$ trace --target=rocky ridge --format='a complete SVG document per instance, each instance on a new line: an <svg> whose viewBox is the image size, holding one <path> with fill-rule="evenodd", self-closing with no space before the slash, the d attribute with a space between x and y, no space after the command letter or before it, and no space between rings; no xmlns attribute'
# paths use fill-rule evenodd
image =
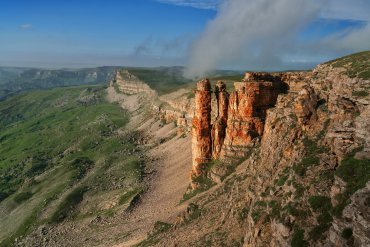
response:
<svg viewBox="0 0 370 247"><path fill-rule="evenodd" d="M369 142L370 130L369 123L370 81L356 76L349 77L346 68L329 63L320 65L311 72L295 72L267 74L263 78L276 78L283 83L283 90L277 92L269 89L263 91L269 93L268 101L263 101L263 95L259 94L260 87L271 84L258 80L259 75L248 74L245 80L257 80L249 88L255 90L247 94L249 82L236 83L236 91L229 97L227 118L245 122L239 125L244 130L226 132L231 123L231 131L235 125L227 120L226 127L220 116L226 117L224 104L213 104L209 98L210 88L207 81L201 81L196 92L196 107L193 125L193 173L197 174L201 171L217 184L209 190L189 200L188 209L171 228L158 235L156 246L353 246L369 246L369 192L370 169ZM244 145L245 152L233 152L233 158L243 158L242 163L216 162L209 162L221 148L221 153L226 143L231 143L231 151L239 147L228 140L228 135L242 141L236 143ZM219 91L223 92L222 84L218 83L215 90L216 100L220 98ZM209 108L217 109L216 118L212 118ZM250 129L244 129L251 124L254 135L248 135ZM259 125L254 124L254 118L260 116ZM362 62L369 68L369 60ZM223 129L226 130L222 145ZM229 168L236 165L230 174ZM245 100L241 104L239 98ZM260 111L257 106L262 106Z"/></svg>

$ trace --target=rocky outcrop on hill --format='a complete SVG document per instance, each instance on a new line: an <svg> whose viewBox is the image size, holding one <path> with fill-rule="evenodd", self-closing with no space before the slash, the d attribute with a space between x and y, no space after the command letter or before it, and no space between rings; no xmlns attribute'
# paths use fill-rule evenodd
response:
<svg viewBox="0 0 370 247"><path fill-rule="evenodd" d="M112 82L116 84L117 85L120 92L127 94L132 95L132 94L145 93L153 97L156 96L156 92L153 90L145 83L140 80L134 75L130 73L126 70L118 70L116 73L115 77Z"/></svg>
<svg viewBox="0 0 370 247"><path fill-rule="evenodd" d="M212 129L212 156L215 160L219 157L221 150L222 146L223 146L226 134L226 130L228 118L229 93L226 90L226 86L222 81L218 81L215 88L215 93L217 105L216 118L213 124Z"/></svg>
<svg viewBox="0 0 370 247"><path fill-rule="evenodd" d="M197 83L197 88L195 91L195 114L192 123L192 146L193 164L192 173L196 175L201 174L204 170L204 165L210 161L212 152L211 129L211 86L209 80L205 79Z"/></svg>
<svg viewBox="0 0 370 247"><path fill-rule="evenodd" d="M167 237L176 236L176 244L181 247L183 243L198 246L206 245L213 246L255 246L369 246L369 204L370 158L369 154L370 136L370 81L362 78L347 75L347 68L329 64L319 65L313 72L300 72L276 73L271 75L255 74L247 74L244 82L235 83L236 92L230 93L225 134L220 155L212 154L213 158L221 158L224 151L232 150L224 156L238 157L245 156L246 160L238 166L235 173L215 178L214 171L229 170L238 163L213 162L207 177L217 182L215 188L191 201L199 209L198 216L189 223L176 225L176 229L168 233ZM211 135L213 150L219 150L220 142L212 131ZM219 133L222 125L216 117L211 127ZM282 87L273 87L275 80L282 82ZM190 231L194 233L190 238L184 235ZM245 229L241 235L239 228ZM278 88L277 92L271 88Z"/></svg>
<svg viewBox="0 0 370 247"><path fill-rule="evenodd" d="M194 158L193 167L197 167L200 164L205 164L210 161L210 155L215 159L221 158L222 159L236 158L245 156L248 146L254 139L263 135L264 124L267 110L275 105L279 93L283 93L285 88L283 83L280 78L266 73L247 73L243 82L235 82L235 91L230 94L226 91L225 83L217 82L215 89L216 107L212 107L215 113L215 117L213 123L211 123L211 114L212 104L210 88L210 82L207 80L199 81L198 88L195 93L195 115L193 119L193 150ZM205 147L199 144L199 140L205 141ZM212 131L208 132L211 125Z"/></svg>
<svg viewBox="0 0 370 247"><path fill-rule="evenodd" d="M284 86L279 78L266 73L247 73L243 81L244 82L236 82L234 86L236 91L231 93L228 111L228 117L225 141L221 154L221 158L236 157L240 157L244 156L249 144L256 138L263 135L264 126L267 110L275 105L279 93L284 93Z"/></svg>

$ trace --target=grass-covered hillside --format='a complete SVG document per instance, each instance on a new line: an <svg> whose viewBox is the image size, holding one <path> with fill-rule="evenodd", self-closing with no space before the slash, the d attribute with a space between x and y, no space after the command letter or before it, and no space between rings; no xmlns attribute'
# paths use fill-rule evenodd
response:
<svg viewBox="0 0 370 247"><path fill-rule="evenodd" d="M111 215L122 207L127 207L133 197L140 193L141 189L140 185L143 166L137 155L137 148L132 142L132 136L128 136L122 131L129 119L128 114L117 105L106 102L105 97L105 88L101 86L82 86L31 92L15 96L0 102L0 242L0 246L10 246L15 239L23 236L34 227L43 224L55 224L67 220L76 220L86 217L102 214ZM113 206L109 207L99 205L100 201L111 201ZM90 203L83 203L88 199Z"/></svg>
<svg viewBox="0 0 370 247"><path fill-rule="evenodd" d="M160 67L158 68L128 68L129 73L134 75L147 84L153 89L157 91L160 95L168 93L178 89L182 87L187 84L192 83L192 80L183 77L183 73L184 67Z"/></svg>
<svg viewBox="0 0 370 247"><path fill-rule="evenodd" d="M142 81L149 85L153 89L157 91L159 95L169 93L181 88L194 86L194 79L185 78L183 75L184 73L185 67L160 67L158 68L128 68L128 71L138 77ZM227 83L242 79L242 74L236 71L222 70L216 70L207 76L213 81L222 80Z"/></svg>
<svg viewBox="0 0 370 247"><path fill-rule="evenodd" d="M31 68L22 68L0 67L0 100L10 95L24 91L39 89L47 89L65 86L71 86L106 83L113 77L115 70L119 67L111 67L107 66L103 67L80 69L55 69L55 70Z"/></svg>
<svg viewBox="0 0 370 247"><path fill-rule="evenodd" d="M370 51L366 51L354 54L328 62L327 64L329 64L333 66L334 67L340 67L345 68L345 72L344 73L350 77L353 78L357 77L365 80L369 80L370 78Z"/></svg>

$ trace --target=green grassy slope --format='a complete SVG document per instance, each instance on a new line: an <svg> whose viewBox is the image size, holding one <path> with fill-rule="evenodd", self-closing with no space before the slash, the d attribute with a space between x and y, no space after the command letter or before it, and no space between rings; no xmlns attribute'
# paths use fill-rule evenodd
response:
<svg viewBox="0 0 370 247"><path fill-rule="evenodd" d="M106 213L103 209L83 207L84 197L92 201L119 195L125 196L127 192L140 191L140 182L142 175L143 165L132 150L137 149L131 141L132 137L120 134L118 130L124 128L129 119L128 114L117 105L111 104L105 101L105 88L101 86L80 86L82 87L61 88L43 91L37 91L12 97L0 103L0 213L0 246L9 246L16 237L23 236L32 228L44 223L56 223L66 220L73 220L79 217L87 217L95 214Z"/></svg>
<svg viewBox="0 0 370 247"><path fill-rule="evenodd" d="M370 78L370 51L366 51L362 52L346 56L345 57L330 61L326 63L331 65L334 67L342 67L346 69L344 73L350 77L353 78L357 77L365 80L369 80Z"/></svg>
<svg viewBox="0 0 370 247"><path fill-rule="evenodd" d="M194 80L186 78L183 75L185 68L183 67L161 67L157 68L128 68L128 71L136 76L141 80L149 85L153 89L157 91L159 95L169 93L181 88L192 88L194 85ZM222 80L227 83L231 84L236 80L240 80L243 76L238 72L234 71L222 70L218 70L213 72L208 76L212 81L217 82L217 80Z"/></svg>
<svg viewBox="0 0 370 247"><path fill-rule="evenodd" d="M193 81L183 77L183 67L161 67L159 68L129 68L128 71L138 77L142 81L149 85L153 89L157 91L157 93L161 95L171 92L180 88L187 84L191 83Z"/></svg>
<svg viewBox="0 0 370 247"><path fill-rule="evenodd" d="M0 100L6 97L13 95L17 93L31 90L44 89L66 86L88 85L105 83L113 77L115 70L119 68L107 66L103 67L80 69L59 69L53 70L30 68L22 68L0 67Z"/></svg>

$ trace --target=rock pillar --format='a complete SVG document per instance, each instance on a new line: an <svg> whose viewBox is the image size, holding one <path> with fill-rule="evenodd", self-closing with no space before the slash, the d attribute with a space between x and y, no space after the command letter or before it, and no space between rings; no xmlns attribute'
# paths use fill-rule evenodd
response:
<svg viewBox="0 0 370 247"><path fill-rule="evenodd" d="M211 89L210 82L207 78L197 83L197 88L195 91L195 110L194 117L192 123L192 153L193 163L192 174L199 175L203 173L205 167L203 166L211 160L212 152L211 129Z"/></svg>
<svg viewBox="0 0 370 247"><path fill-rule="evenodd" d="M218 81L215 87L215 93L217 104L217 111L216 118L213 124L212 131L212 155L213 159L218 159L223 145L226 133L228 114L229 95L226 90L226 86L222 81Z"/></svg>

